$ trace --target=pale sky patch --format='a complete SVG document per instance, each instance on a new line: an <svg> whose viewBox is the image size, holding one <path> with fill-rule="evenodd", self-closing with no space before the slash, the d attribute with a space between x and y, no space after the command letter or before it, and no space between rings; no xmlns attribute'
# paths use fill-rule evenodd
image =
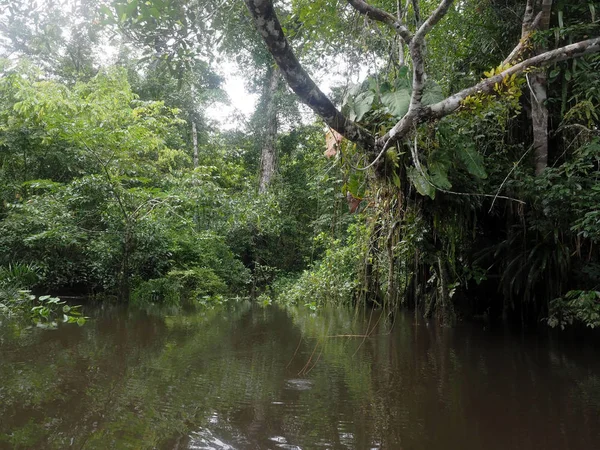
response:
<svg viewBox="0 0 600 450"><path fill-rule="evenodd" d="M245 121L249 120L256 107L260 95L248 92L245 86L244 78L237 68L235 64L231 62L225 62L220 65L220 74L225 79L223 87L229 98L229 104L220 103L214 103L205 110L206 117L216 122L221 129L226 130L237 128L244 125L240 119L240 115Z"/></svg>
<svg viewBox="0 0 600 450"><path fill-rule="evenodd" d="M251 93L246 89L244 76L234 62L228 61L220 65L220 74L225 79L223 87L229 98L229 104L219 103L214 103L205 109L205 113L208 118L216 122L218 127L223 130L229 130L239 128L243 128L254 112L260 96L259 94ZM365 79L369 71L367 67L355 68L350 69L344 61L339 61L336 66L313 75L314 81L325 94L329 96L334 86L347 85L360 82ZM309 124L317 118L308 107L301 104L302 122Z"/></svg>

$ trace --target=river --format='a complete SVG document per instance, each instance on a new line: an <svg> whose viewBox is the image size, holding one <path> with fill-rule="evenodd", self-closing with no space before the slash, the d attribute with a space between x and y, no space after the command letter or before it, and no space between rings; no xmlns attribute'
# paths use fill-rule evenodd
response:
<svg viewBox="0 0 600 450"><path fill-rule="evenodd" d="M441 328L404 314L391 323L375 312L332 309L315 313L307 309L261 308L247 304L238 307L167 315L107 307L85 312L94 317L83 326L65 325L56 330L23 330L0 324L0 448L55 449L421 449L425 450L516 449L600 449L600 356L593 345L539 334L526 335L502 330L489 330L481 324L460 324L455 328Z"/></svg>

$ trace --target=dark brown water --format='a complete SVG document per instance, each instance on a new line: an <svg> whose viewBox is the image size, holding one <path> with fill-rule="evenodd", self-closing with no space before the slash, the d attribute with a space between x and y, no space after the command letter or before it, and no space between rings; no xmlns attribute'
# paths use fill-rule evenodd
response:
<svg viewBox="0 0 600 450"><path fill-rule="evenodd" d="M455 329L440 329L403 315L391 326L374 314L361 317L342 309L313 314L306 310L259 309L246 306L232 310L163 317L120 310L99 311L96 318L83 327L65 326L59 329L21 332L0 324L0 448L157 449L372 449L600 449L600 356L591 345L574 344L538 337L486 331L476 325L462 325Z"/></svg>

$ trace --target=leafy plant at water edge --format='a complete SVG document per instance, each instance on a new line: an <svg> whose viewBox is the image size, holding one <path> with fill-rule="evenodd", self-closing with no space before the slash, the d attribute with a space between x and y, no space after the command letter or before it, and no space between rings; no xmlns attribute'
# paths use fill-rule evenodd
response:
<svg viewBox="0 0 600 450"><path fill-rule="evenodd" d="M558 298L550 302L550 314L546 321L552 327L558 326L562 329L577 322L581 323L590 328L600 327L600 291L588 291L574 290L569 292L563 297Z"/></svg>
<svg viewBox="0 0 600 450"><path fill-rule="evenodd" d="M35 306L31 307L31 317L33 322L38 326L48 328L56 327L59 320L65 323L75 323L80 326L85 324L87 317L83 316L80 305L74 306L67 305L65 301L61 301L58 297L54 297L49 295L45 295L37 297L33 296L30 297Z"/></svg>
<svg viewBox="0 0 600 450"><path fill-rule="evenodd" d="M37 279L36 268L18 263L5 267L0 267L0 314L9 318L23 319L27 317L38 327L53 328L57 326L58 322L67 323L76 323L80 326L84 324L87 318L81 314L81 305L71 306L57 297L48 295L38 296L34 295L26 288L34 284Z"/></svg>
<svg viewBox="0 0 600 450"><path fill-rule="evenodd" d="M362 256L360 248L362 235L360 226L354 224L351 228L349 241L345 244L336 239L330 239L324 234L319 235L316 239L323 240L326 245L326 249L321 260L317 261L312 267L306 270L296 280L279 287L281 291L276 293L278 300L289 304L304 305L312 309L328 304L339 305L351 303L355 290L359 285L356 275L359 267L359 262Z"/></svg>
<svg viewBox="0 0 600 450"><path fill-rule="evenodd" d="M140 306L153 303L171 306L177 306L184 302L217 303L222 301L223 296L227 291L227 285L211 268L203 267L193 267L188 269L175 269L170 271L163 277L139 282L132 290L131 303Z"/></svg>

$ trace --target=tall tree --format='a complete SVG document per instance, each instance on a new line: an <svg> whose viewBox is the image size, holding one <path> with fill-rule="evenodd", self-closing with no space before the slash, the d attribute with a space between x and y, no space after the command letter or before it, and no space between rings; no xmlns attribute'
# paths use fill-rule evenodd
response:
<svg viewBox="0 0 600 450"><path fill-rule="evenodd" d="M547 167L548 161L548 109L546 103L547 97L547 75L545 67L539 70L534 72L531 77L531 84L532 122L533 130L535 162L535 170L538 175ZM549 29L552 0L542 0L537 29L541 31ZM544 45L538 45L536 49L536 53L543 53L546 49ZM524 23L524 27L530 28L531 26ZM531 7L528 3L527 8Z"/></svg>
<svg viewBox="0 0 600 450"><path fill-rule="evenodd" d="M260 160L259 187L259 193L261 194L267 191L277 170L277 135L278 131L277 102L277 94L280 77L280 72L278 68L274 67L268 73L268 80L265 85L264 94L264 101L266 105L265 124L265 128Z"/></svg>

